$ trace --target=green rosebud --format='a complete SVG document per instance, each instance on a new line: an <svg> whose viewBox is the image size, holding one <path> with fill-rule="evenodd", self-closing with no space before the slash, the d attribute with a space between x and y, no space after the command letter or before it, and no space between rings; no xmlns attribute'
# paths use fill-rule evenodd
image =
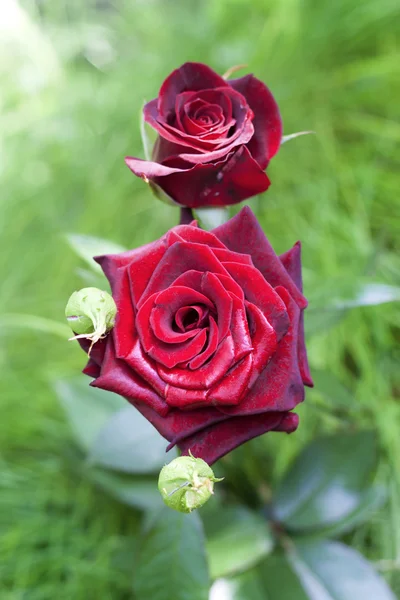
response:
<svg viewBox="0 0 400 600"><path fill-rule="evenodd" d="M88 287L75 292L71 295L66 306L65 313L68 323L75 334L70 340L85 338L92 341L89 353L94 343L105 337L108 332L113 328L117 311L116 305L111 295L104 291L93 287Z"/></svg>
<svg viewBox="0 0 400 600"><path fill-rule="evenodd" d="M175 459L163 467L159 475L158 488L166 505L180 512L189 513L205 504L213 493L214 483L222 480L215 477L213 472L209 465L202 459L193 457L189 452L190 456L183 456Z"/></svg>

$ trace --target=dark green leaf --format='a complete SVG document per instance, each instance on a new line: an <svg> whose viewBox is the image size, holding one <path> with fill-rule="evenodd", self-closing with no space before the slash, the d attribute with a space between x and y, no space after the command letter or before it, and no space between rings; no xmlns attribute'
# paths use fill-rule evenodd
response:
<svg viewBox="0 0 400 600"><path fill-rule="evenodd" d="M207 529L210 533L207 537L207 548L211 575L213 579L244 571L258 562L272 550L273 540L267 522L259 515L243 507L220 507L213 517L213 525L208 524Z"/></svg>
<svg viewBox="0 0 400 600"><path fill-rule="evenodd" d="M218 579L213 585L210 591L210 596L209 600L267 600L262 585L261 580L256 569L253 569L247 572L228 579Z"/></svg>
<svg viewBox="0 0 400 600"><path fill-rule="evenodd" d="M355 398L350 392L338 379L335 375L328 371L320 370L312 368L312 375L314 383L314 391L319 394L334 408L348 410L359 410L359 405L355 402Z"/></svg>
<svg viewBox="0 0 400 600"><path fill-rule="evenodd" d="M89 456L89 460L94 463L109 468L132 473L158 472L163 465L176 457L176 450L173 450L166 456L166 441L148 421L131 405L127 405L119 411L113 415L100 432L93 443Z"/></svg>
<svg viewBox="0 0 400 600"><path fill-rule="evenodd" d="M346 313L348 309L367 306L378 305L391 302L400 301L400 288L395 286L379 283L361 281L356 278L351 281L344 281L341 279L331 281L329 285L325 285L319 293L315 296L309 295L309 307L306 313L305 321L307 334L311 334L326 330L338 322Z"/></svg>
<svg viewBox="0 0 400 600"><path fill-rule="evenodd" d="M262 563L258 569L259 576L262 582L265 593L265 600L310 600L302 586L298 577L285 556L280 550L271 555ZM322 598L317 600L323 600Z"/></svg>
<svg viewBox="0 0 400 600"><path fill-rule="evenodd" d="M91 270L83 268L77 268L76 273L83 282L84 286L91 287L96 287L108 291L110 290L109 281L105 278L104 273L100 274Z"/></svg>
<svg viewBox="0 0 400 600"><path fill-rule="evenodd" d="M317 537L337 537L350 531L357 526L369 521L371 517L385 502L387 495L386 489L381 486L373 486L359 493L358 505L355 510L344 516L341 520L330 526L319 528L316 533Z"/></svg>
<svg viewBox="0 0 400 600"><path fill-rule="evenodd" d="M137 558L134 575L134 590L137 600L208 600L209 594L209 578L207 566L204 538L200 517L197 513L183 514L166 508L161 511L144 537Z"/></svg>
<svg viewBox="0 0 400 600"><path fill-rule="evenodd" d="M106 254L115 254L126 251L126 249L119 245L111 241L87 235L73 234L68 234L66 237L68 243L74 252L88 264L95 272L102 273L101 267L92 259L95 256Z"/></svg>
<svg viewBox="0 0 400 600"><path fill-rule="evenodd" d="M357 509L361 501L360 494L369 483L376 461L376 445L374 435L370 432L358 432L350 434L340 434L317 439L305 448L296 459L279 486L274 503L274 512L279 521L292 530L306 530L336 524Z"/></svg>
<svg viewBox="0 0 400 600"><path fill-rule="evenodd" d="M340 543L324 541L319 542L313 541L304 541L295 545L288 555L288 559L299 578L310 600L395 600L395 596L386 583L373 569L371 565L359 554L354 550Z"/></svg>
<svg viewBox="0 0 400 600"><path fill-rule="evenodd" d="M88 468L86 474L92 482L116 499L125 504L141 510L152 510L161 508L163 503L157 487L157 477L152 477L148 478L116 473L97 468Z"/></svg>
<svg viewBox="0 0 400 600"><path fill-rule="evenodd" d="M353 298L345 299L339 299L334 303L335 307L339 309L378 305L393 302L400 301L400 288L398 287L381 283L367 283L361 287Z"/></svg>
<svg viewBox="0 0 400 600"><path fill-rule="evenodd" d="M102 428L114 412L126 405L126 401L114 394L95 388L89 387L89 378L83 376L54 382L54 388L66 413L72 429L78 443L83 450L88 451Z"/></svg>
<svg viewBox="0 0 400 600"><path fill-rule="evenodd" d="M27 329L39 332L48 333L57 336L66 341L71 335L71 330L68 325L49 319L32 315L20 313L6 313L1 315L0 320L0 327L2 331L8 328L12 329L17 328Z"/></svg>

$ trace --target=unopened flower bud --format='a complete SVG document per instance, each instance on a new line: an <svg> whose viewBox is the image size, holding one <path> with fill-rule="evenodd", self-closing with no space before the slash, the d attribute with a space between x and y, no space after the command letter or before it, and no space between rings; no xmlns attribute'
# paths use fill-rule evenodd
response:
<svg viewBox="0 0 400 600"><path fill-rule="evenodd" d="M104 291L93 287L88 287L75 292L71 296L66 306L65 313L68 323L75 334L70 340L84 338L92 342L91 348L99 339L104 338L107 333L113 328L117 311L116 305L111 295Z"/></svg>
<svg viewBox="0 0 400 600"><path fill-rule="evenodd" d="M166 505L180 512L189 513L205 504L213 493L214 483L222 480L215 477L213 472L209 465L202 459L193 457L190 453L190 456L183 456L175 459L163 467L159 475L158 488Z"/></svg>

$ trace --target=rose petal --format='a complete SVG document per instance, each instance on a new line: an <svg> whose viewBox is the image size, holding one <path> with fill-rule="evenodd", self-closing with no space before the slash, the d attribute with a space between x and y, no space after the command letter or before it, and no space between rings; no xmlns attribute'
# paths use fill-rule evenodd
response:
<svg viewBox="0 0 400 600"><path fill-rule="evenodd" d="M218 329L216 322L212 316L210 316L209 321L209 326L207 343L204 350L191 360L188 365L189 369L194 370L198 369L203 366L206 361L210 359L217 349L219 340Z"/></svg>
<svg viewBox="0 0 400 600"><path fill-rule="evenodd" d="M90 377L95 378L99 376L101 371L100 367L99 366L94 360L90 359L89 360L87 364L83 370L83 374L87 375Z"/></svg>
<svg viewBox="0 0 400 600"><path fill-rule="evenodd" d="M233 252L226 248L215 248L214 251L215 256L222 262L220 263L229 262L235 262L247 265L254 266L250 255L246 254L242 254L237 252Z"/></svg>
<svg viewBox="0 0 400 600"><path fill-rule="evenodd" d="M161 364L157 365L158 372L161 378L167 383L174 387L182 389L182 395L185 390L205 390L209 388L222 378L227 372L232 365L234 358L234 347L232 338L228 335L219 346L212 359L212 360L195 370L190 370L186 368L174 367L176 368L166 368Z"/></svg>
<svg viewBox="0 0 400 600"><path fill-rule="evenodd" d="M179 343L195 336L197 332L193 330L180 333L173 331L172 327L172 323L176 313L180 309L196 304L206 307L209 309L214 309L214 305L208 294L204 295L188 287L174 285L152 297L153 303L148 322L149 306L150 298L140 309L137 318L138 324L148 328L149 320L156 337L162 341L170 343ZM142 319L142 310L146 307L146 314L144 322Z"/></svg>
<svg viewBox="0 0 400 600"><path fill-rule="evenodd" d="M155 293L140 307L136 320L136 329L144 349L150 357L168 368L172 368L180 363L191 360L195 356L201 352L207 340L207 334L206 330L201 330L191 339L185 342L173 344L164 342L157 338L152 330L149 326L151 312L158 298L159 294ZM192 290L188 290L191 294L191 298L197 293ZM210 302L203 295L204 302ZM182 288L184 291L188 288Z"/></svg>
<svg viewBox="0 0 400 600"><path fill-rule="evenodd" d="M169 287L181 275L187 271L194 270L203 272L206 271L227 275L226 271L218 260L214 255L211 249L204 245L194 243L178 242L170 246L155 269L146 289L142 295L139 303L139 307L154 293L159 292Z"/></svg>
<svg viewBox="0 0 400 600"><path fill-rule="evenodd" d="M227 222L212 231L229 249L251 255L254 265L263 275L270 285L274 287L281 285L287 289L300 308L306 308L307 302L284 267L268 241L262 229L255 216L249 207L244 207L238 214Z"/></svg>
<svg viewBox="0 0 400 600"><path fill-rule="evenodd" d="M231 418L223 414L213 407L204 407L187 411L182 411L178 409L170 409L169 413L163 417L146 404L132 400L132 403L141 413L157 430L160 434L170 442L166 449L167 452L182 439L188 435L192 435L213 423L218 423Z"/></svg>
<svg viewBox="0 0 400 600"><path fill-rule="evenodd" d="M176 236L173 243L176 241L184 241L193 243L204 244L214 249L225 250L229 252L224 245L215 235L208 231L195 227L187 225L179 225L171 230L170 234L166 237L168 246L172 245L171 240L172 240L171 233L172 233Z"/></svg>
<svg viewBox="0 0 400 600"><path fill-rule="evenodd" d="M113 298L117 307L117 313L114 327L112 331L112 335L114 340L116 356L121 359L130 352L135 340L135 316L132 301L130 283L127 268L120 268L114 279L113 294Z"/></svg>
<svg viewBox="0 0 400 600"><path fill-rule="evenodd" d="M188 455L190 451L195 457L204 459L210 466L220 458L245 442L269 431L285 431L289 434L297 428L298 421L294 418L289 418L289 413L274 412L274 413L261 414L242 417L231 418L221 423L215 423L206 428L178 442L183 455Z"/></svg>
<svg viewBox="0 0 400 600"><path fill-rule="evenodd" d="M297 355L297 350L299 319L300 310L296 304L285 289L277 286L276 290L285 302L290 319L290 328L279 344L269 363L261 373L248 393L237 407L218 407L223 413L233 415L244 415L262 413L273 411L288 411L293 409L296 405L304 400L304 388L299 369Z"/></svg>
<svg viewBox="0 0 400 600"><path fill-rule="evenodd" d="M168 160L164 165L131 157L126 157L125 162L135 175L149 179L159 186L172 198L181 205L191 207L222 206L234 204L268 189L270 182L267 176L252 157L245 146L241 146L238 150L230 154L223 160L214 164L200 164L193 166L189 163L177 160L174 162L180 166L168 166ZM237 252L250 253L238 248Z"/></svg>
<svg viewBox="0 0 400 600"><path fill-rule="evenodd" d="M111 336L107 340L107 346L103 363L101 367L101 375L95 380L91 382L91 386L99 388L119 394L131 401L139 401L145 403L160 415L164 417L168 414L169 408L165 400L158 395L155 391L148 386L146 382L123 361L115 357L114 345Z"/></svg>
<svg viewBox="0 0 400 600"><path fill-rule="evenodd" d="M292 248L280 256L280 260L300 291L302 291L301 256L301 243L297 242ZM300 370L304 384L310 387L314 386L309 367L305 343L304 324L304 316L303 312L300 316L299 324L298 345L298 357Z"/></svg>
<svg viewBox="0 0 400 600"><path fill-rule="evenodd" d="M272 94L265 84L250 74L235 80L231 80L228 82L231 86L245 97L254 114L254 118L253 123L255 132L254 135L248 144L248 148L253 157L258 163L262 169L266 168L270 159L276 154L279 149L282 140L283 128L279 108Z"/></svg>
<svg viewBox="0 0 400 600"><path fill-rule="evenodd" d="M243 301L233 294L231 294L233 304L230 331L234 344L235 362L238 362L253 350L253 345L249 329L245 306Z"/></svg>
<svg viewBox="0 0 400 600"><path fill-rule="evenodd" d="M253 356L249 354L229 370L222 380L217 385L212 387L208 394L208 400L217 405L238 405L241 401L244 393L247 391L252 372Z"/></svg>
<svg viewBox="0 0 400 600"><path fill-rule="evenodd" d="M277 293L265 279L257 268L237 263L223 263L226 269L244 291L245 296L248 301L258 306L274 329L277 335L278 341L286 334L289 326L289 321L285 304Z"/></svg>
<svg viewBox="0 0 400 600"><path fill-rule="evenodd" d="M253 385L260 374L265 368L270 360L273 356L276 350L278 341L275 331L259 308L253 304L247 302L246 306L249 318L249 326L251 334L251 343L253 347L253 369L249 388Z"/></svg>
<svg viewBox="0 0 400 600"><path fill-rule="evenodd" d="M186 91L193 91L219 87L227 86L227 82L220 76L207 66L201 63L187 62L170 74L163 83L160 89L158 97L158 105L160 114L167 120L169 114L173 113L175 106L175 100L177 95Z"/></svg>
<svg viewBox="0 0 400 600"><path fill-rule="evenodd" d="M166 384L159 376L156 368L156 364L143 350L140 340L137 338L129 354L125 356L124 360L130 368L137 372L140 376L144 380L163 398L165 397Z"/></svg>

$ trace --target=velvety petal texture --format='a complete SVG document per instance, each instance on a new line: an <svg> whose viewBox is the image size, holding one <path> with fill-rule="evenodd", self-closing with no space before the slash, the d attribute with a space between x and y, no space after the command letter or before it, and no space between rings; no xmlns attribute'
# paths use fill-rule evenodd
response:
<svg viewBox="0 0 400 600"><path fill-rule="evenodd" d="M168 76L160 88L158 97L147 103L143 110L143 119L158 132L158 137L153 150L152 162L132 157L126 157L125 162L134 174L158 186L178 204L189 207L220 206L234 204L266 190L270 183L265 171L270 160L279 149L282 137L282 123L277 103L264 83L251 75L227 82L203 63L186 63Z"/></svg>
<svg viewBox="0 0 400 600"><path fill-rule="evenodd" d="M122 395L136 407L170 443L168 449L177 443L184 453L191 451L210 464L243 442L268 431L294 431L299 420L291 412L304 398L304 385L312 385L304 341L303 312L308 303L302 294L300 243L280 257L275 254L251 210L245 206L237 216L211 232L202 231L195 222L175 227L157 241L130 252L97 258L109 280L118 311L114 328L108 336L95 344L84 372L94 379L92 385ZM89 351L89 344L84 340L80 342L85 351ZM220 112L216 108L211 118L220 119ZM199 103L193 110L197 116L203 105ZM204 118L204 129L210 123Z"/></svg>

